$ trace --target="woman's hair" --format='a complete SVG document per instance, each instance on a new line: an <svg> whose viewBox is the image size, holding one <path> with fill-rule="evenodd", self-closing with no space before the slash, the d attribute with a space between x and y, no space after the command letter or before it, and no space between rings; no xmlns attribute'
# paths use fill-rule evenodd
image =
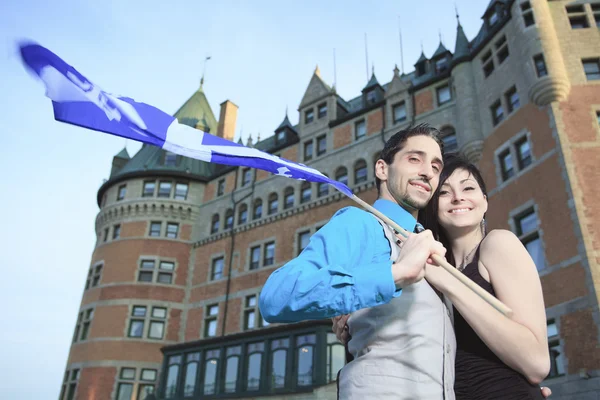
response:
<svg viewBox="0 0 600 400"><path fill-rule="evenodd" d="M445 157L444 164L440 177L438 186L427 206L419 212L418 220L425 228L431 230L435 239L441 242L447 250L446 259L451 265L455 265L455 260L451 250L450 243L446 233L439 223L438 217L439 199L439 194L442 186L451 175L458 169L466 170L477 182L483 194L487 197L487 192L484 180L478 168L472 163L462 156L452 154Z"/></svg>

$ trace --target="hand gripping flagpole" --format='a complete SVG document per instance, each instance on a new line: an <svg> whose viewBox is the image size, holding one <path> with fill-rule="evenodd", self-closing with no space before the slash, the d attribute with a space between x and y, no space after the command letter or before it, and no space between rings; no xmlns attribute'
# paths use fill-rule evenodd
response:
<svg viewBox="0 0 600 400"><path fill-rule="evenodd" d="M493 296L449 263L442 257L434 253L431 257L438 266L443 268L454 277L479 296L502 314L509 318L513 318L513 311L502 302ZM409 233L388 217L355 195L353 194L350 198L367 210L380 218L384 221L404 238L404 240L408 237Z"/></svg>

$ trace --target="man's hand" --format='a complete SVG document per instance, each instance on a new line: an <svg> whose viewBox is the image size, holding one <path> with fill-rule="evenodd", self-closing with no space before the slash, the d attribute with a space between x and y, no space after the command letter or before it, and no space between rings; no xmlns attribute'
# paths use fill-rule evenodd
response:
<svg viewBox="0 0 600 400"><path fill-rule="evenodd" d="M437 254L443 257L446 253L446 249L439 242L435 241L430 230L426 230L417 234L411 233L401 246L401 250L398 258L392 265L392 275L397 289L401 288L419 281L425 276L425 266L427 262L434 263L430 258L432 254Z"/></svg>
<svg viewBox="0 0 600 400"><path fill-rule="evenodd" d="M345 345L348 339L349 335L347 321L350 315L346 314L347 315L337 316L332 318L332 329L335 334L337 338L341 343Z"/></svg>
<svg viewBox="0 0 600 400"><path fill-rule="evenodd" d="M541 387L541 392L543 397L546 398L550 397L552 393L551 389L547 387Z"/></svg>

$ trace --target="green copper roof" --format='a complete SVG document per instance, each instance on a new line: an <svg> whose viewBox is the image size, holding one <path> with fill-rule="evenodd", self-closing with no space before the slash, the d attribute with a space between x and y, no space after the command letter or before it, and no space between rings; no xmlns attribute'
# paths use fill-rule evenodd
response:
<svg viewBox="0 0 600 400"><path fill-rule="evenodd" d="M125 159L127 160L131 158L126 148L124 148L114 157L118 158Z"/></svg>
<svg viewBox="0 0 600 400"><path fill-rule="evenodd" d="M457 28L457 32L455 48L453 56L454 59L457 59L461 57L469 56L470 51L469 46L469 42L460 23L459 23Z"/></svg>
<svg viewBox="0 0 600 400"><path fill-rule="evenodd" d="M285 117L285 118L275 131L276 132L286 127L291 128L289 129L294 129L290 121L289 120L287 113Z"/></svg>
<svg viewBox="0 0 600 400"><path fill-rule="evenodd" d="M373 71L372 74L372 75L369 81L363 90L373 87L377 86L381 86L380 85Z"/></svg>
<svg viewBox="0 0 600 400"><path fill-rule="evenodd" d="M417 61L416 64L427 61L428 60L426 56L425 57L423 50L420 57Z"/></svg>
<svg viewBox="0 0 600 400"><path fill-rule="evenodd" d="M181 107L174 115L180 123L212 133L212 134L216 134L217 130L217 121L212 111L201 86Z"/></svg>
<svg viewBox="0 0 600 400"><path fill-rule="evenodd" d="M433 55L432 54L432 59L440 55L442 55L449 51L445 48L445 47L441 41L437 49Z"/></svg>

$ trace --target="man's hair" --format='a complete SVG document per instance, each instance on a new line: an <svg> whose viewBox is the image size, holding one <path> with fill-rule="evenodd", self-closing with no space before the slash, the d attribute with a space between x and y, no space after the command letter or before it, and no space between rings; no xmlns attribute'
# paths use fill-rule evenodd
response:
<svg viewBox="0 0 600 400"><path fill-rule="evenodd" d="M436 141L440 147L441 152L443 156L444 147L441 138L441 132L437 129L425 123L414 126L410 126L397 132L385 143L384 147L375 163L381 158L386 164L391 165L397 152L402 150L407 140L411 137L422 135L430 137ZM381 180L376 175L376 186L379 194L380 190Z"/></svg>

